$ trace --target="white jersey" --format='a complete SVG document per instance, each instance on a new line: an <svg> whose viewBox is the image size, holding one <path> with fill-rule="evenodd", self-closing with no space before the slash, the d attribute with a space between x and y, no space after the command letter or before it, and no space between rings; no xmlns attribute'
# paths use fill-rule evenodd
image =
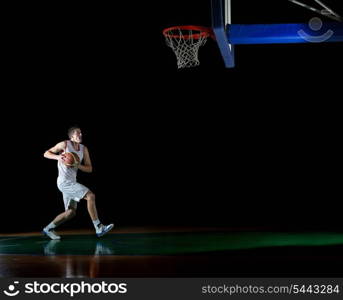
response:
<svg viewBox="0 0 343 300"><path fill-rule="evenodd" d="M60 185L63 183L70 182L76 182L76 180L78 168L74 167L68 167L64 165L61 161L58 161L58 173L57 184ZM79 149L77 150L74 148L72 143L69 139L67 142L66 140L66 146L63 152L62 153L70 152L74 152L79 156L80 160L80 163L83 159L84 151L84 145L80 144L79 145Z"/></svg>

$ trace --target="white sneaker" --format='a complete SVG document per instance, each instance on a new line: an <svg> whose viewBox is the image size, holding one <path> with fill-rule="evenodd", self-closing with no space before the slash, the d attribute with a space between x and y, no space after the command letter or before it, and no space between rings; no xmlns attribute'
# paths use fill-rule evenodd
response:
<svg viewBox="0 0 343 300"><path fill-rule="evenodd" d="M110 231L114 226L113 224L108 224L110 225L102 225L99 227L100 228L96 230L96 234L99 238L100 237L104 235Z"/></svg>
<svg viewBox="0 0 343 300"><path fill-rule="evenodd" d="M49 230L45 228L43 230L43 234L44 234L53 240L58 240L62 238L56 234L53 230Z"/></svg>

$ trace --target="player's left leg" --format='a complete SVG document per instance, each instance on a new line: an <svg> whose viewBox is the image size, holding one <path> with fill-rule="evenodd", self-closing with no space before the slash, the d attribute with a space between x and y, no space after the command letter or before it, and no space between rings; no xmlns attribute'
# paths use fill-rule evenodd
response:
<svg viewBox="0 0 343 300"><path fill-rule="evenodd" d="M84 198L87 202L87 209L90 216L92 220L98 237L102 236L108 232L112 229L114 225L112 224L107 225L103 225L99 220L95 201L95 195L92 191L88 191Z"/></svg>
<svg viewBox="0 0 343 300"><path fill-rule="evenodd" d="M93 221L98 220L98 215L96 206L95 201L95 195L93 192L89 191L88 191L84 198L86 201L87 199L87 209L90 216L92 220Z"/></svg>

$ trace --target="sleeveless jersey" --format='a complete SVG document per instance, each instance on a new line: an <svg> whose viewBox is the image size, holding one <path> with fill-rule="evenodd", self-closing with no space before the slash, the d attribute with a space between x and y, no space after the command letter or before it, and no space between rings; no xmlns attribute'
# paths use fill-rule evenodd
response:
<svg viewBox="0 0 343 300"><path fill-rule="evenodd" d="M57 183L60 184L66 182L76 182L76 180L78 168L74 167L69 167L65 166L62 162L58 161L58 174ZM75 150L72 143L69 139L67 142L66 140L66 145L65 149L62 153L70 152L74 152L79 156L80 160L81 163L83 159L84 149L84 145L80 144L79 145L79 151Z"/></svg>

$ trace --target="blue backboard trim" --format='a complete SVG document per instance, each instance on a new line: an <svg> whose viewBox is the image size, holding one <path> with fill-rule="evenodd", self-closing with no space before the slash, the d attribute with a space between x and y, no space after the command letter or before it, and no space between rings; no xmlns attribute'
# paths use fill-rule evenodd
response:
<svg viewBox="0 0 343 300"><path fill-rule="evenodd" d="M307 23L303 23L297 24L298 23L286 24L233 24L227 26L227 39L229 43L237 45L246 44L278 44L301 43L306 43L310 42L314 43L329 42L343 42L343 23L337 22L331 22L329 23L323 23L322 28L317 31L312 30Z"/></svg>
<svg viewBox="0 0 343 300"><path fill-rule="evenodd" d="M226 67L231 68L235 67L234 45L253 44L279 44L302 43L343 42L343 22L331 22L323 23L321 29L317 31L312 30L309 23L291 24L225 24L224 17L224 0L211 0L212 12L212 25L215 37Z"/></svg>
<svg viewBox="0 0 343 300"><path fill-rule="evenodd" d="M215 35L217 43L225 64L226 68L232 68L235 66L234 57L234 47L233 45L230 47L226 31L224 19L224 13L223 0L212 0L211 5L212 3L212 25L213 31Z"/></svg>

